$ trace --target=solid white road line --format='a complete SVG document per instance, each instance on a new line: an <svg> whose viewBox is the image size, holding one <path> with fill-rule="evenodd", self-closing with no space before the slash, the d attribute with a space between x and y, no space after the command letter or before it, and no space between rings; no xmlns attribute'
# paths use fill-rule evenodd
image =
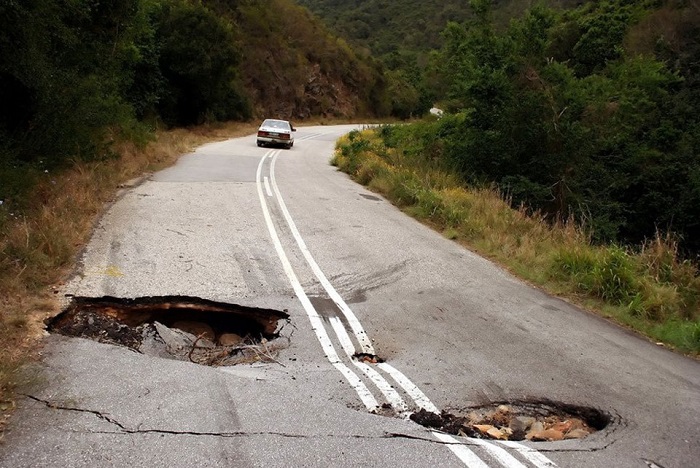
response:
<svg viewBox="0 0 700 468"><path fill-rule="evenodd" d="M445 444L464 464L470 468L489 468L487 464L482 461L478 456L467 447L463 445L453 437L447 434L435 431L431 431L434 437Z"/></svg>
<svg viewBox="0 0 700 468"><path fill-rule="evenodd" d="M258 184L258 190L266 221L278 253L287 271L286 265L290 266L288 276L292 282L297 296L302 302L312 323L312 327L316 332L328 358L333 362L330 356L332 350L332 355L337 358L331 342L324 346L324 341L329 338L320 322L321 334L313 323L317 320L321 321L299 283L287 259L271 220L267 206ZM272 186L276 195L278 202L291 229L310 266L318 272L317 277L321 283L325 282L349 312L344 315L352 325L352 318L356 322L356 326L350 328L358 335L358 330L362 332L356 337L362 343L361 337L365 337L369 346L362 349L370 348L369 354L374 354L371 344L359 321L328 281L314 260L299 233L284 203L275 179L274 171L277 155L274 156L271 167L271 176ZM460 444L451 436L433 431L434 436L439 440L447 443L448 448L466 465L471 468L489 468L482 460L466 446ZM412 389L409 395L417 401L437 412L437 408L431 403L424 394L401 373L392 367L388 366L393 372L397 381L401 380L404 388ZM354 354L354 347L339 319L335 324L341 324L342 332L335 330L346 353L350 351ZM341 371L351 383L357 376L344 366ZM262 160L258 168L257 180L259 180L262 166ZM362 399L363 394L358 390L359 385L355 388ZM333 365L339 366L341 362L337 362ZM339 303L334 301L339 307L343 310ZM313 310L313 314L309 313L309 308ZM331 325L335 327L332 320ZM297 285L301 290L297 290ZM366 386L362 386L366 391Z"/></svg>
<svg viewBox="0 0 700 468"><path fill-rule="evenodd" d="M293 235L307 262L331 298L345 316L364 352L374 355L374 350L365 331L357 318L327 279L307 248L285 204L275 178L275 168L278 152L273 157L270 172L271 184L282 212ZM405 402L380 374L366 364L358 362L351 357L355 354L355 348L340 319L332 316L330 322L344 350L354 364L370 378L384 394L389 402L396 408L399 400L405 407ZM320 337L309 310L304 306L327 356L332 363L343 366L347 381L354 380L345 373L349 372L367 391L366 387L352 371L341 363L319 317L302 288L289 264L289 270L301 291L297 293L297 285L293 285L302 304L307 303L322 331L323 339ZM439 414L438 409L422 391L407 377L397 369L387 363L381 363L377 366L390 375L414 401L418 407ZM470 449L451 436L437 431L431 431L435 438L445 443L448 447L463 463L471 468L489 468L486 464ZM527 468L505 450L489 442L469 437L469 441L481 447L506 468ZM502 441L502 444L515 450L538 468L557 468L556 464L535 450L518 443ZM282 248L271 220L259 185L258 190L271 234L281 259L284 255L283 263L289 263ZM262 165L262 159L258 169L258 181ZM329 341L324 345L325 340Z"/></svg>
<svg viewBox="0 0 700 468"><path fill-rule="evenodd" d="M469 438L469 442L482 447L502 465L508 468L527 468L523 464L505 450L489 442L475 438Z"/></svg>
<svg viewBox="0 0 700 468"><path fill-rule="evenodd" d="M316 335L329 362L344 375L349 384L353 387L368 410L373 412L377 411L379 404L364 383L344 364L340 360L326 331L320 318L303 289L285 253L274 225L262 190L261 177L262 168L265 157L262 157L258 166L256 176L256 184L259 198L265 221L276 251L285 272L310 321L312 328Z"/></svg>
<svg viewBox="0 0 700 468"><path fill-rule="evenodd" d="M369 338L357 318L331 284L313 258L301 236L287 208L283 198L276 183L275 169L277 154L273 159L270 171L271 183L281 210L294 237L304 257L318 279L335 304L336 304L346 318L360 345L363 352L368 354L375 355L374 349Z"/></svg>
<svg viewBox="0 0 700 468"><path fill-rule="evenodd" d="M529 447L514 441L499 441L499 443L515 450L525 458L539 468L557 468L557 465L535 449Z"/></svg>
<svg viewBox="0 0 700 468"><path fill-rule="evenodd" d="M268 197L272 197L273 195L270 187L269 180L267 176L265 176L264 179L264 184L266 193Z"/></svg>
<svg viewBox="0 0 700 468"><path fill-rule="evenodd" d="M355 349L350 338L341 321L338 317L330 317L329 319L330 323L336 334L341 344L341 346L344 350L347 356L352 359L352 357L355 353Z"/></svg>
<svg viewBox="0 0 700 468"><path fill-rule="evenodd" d="M407 377L397 369L387 363L379 363L378 367L388 373L404 390L414 401L418 407L434 413L439 414L440 412L438 409L422 391Z"/></svg>
<svg viewBox="0 0 700 468"><path fill-rule="evenodd" d="M370 366L365 363L353 359L355 351L350 338L344 326L338 317L331 317L330 322L342 346L351 362L367 376L377 387L384 395L393 408L404 417L408 412L408 407L403 399L395 389L375 370Z"/></svg>

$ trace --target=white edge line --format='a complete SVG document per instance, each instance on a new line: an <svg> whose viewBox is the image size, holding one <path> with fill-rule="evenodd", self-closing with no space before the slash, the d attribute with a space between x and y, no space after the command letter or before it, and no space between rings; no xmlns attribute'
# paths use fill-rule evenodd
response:
<svg viewBox="0 0 700 468"><path fill-rule="evenodd" d="M276 183L275 172L275 167L277 158L277 154L272 162L272 166L270 172L272 186L277 198L278 203L288 225L301 251L315 275L329 295L333 301L339 308L348 321L363 351L368 354L375 354L372 344L358 319L342 298L337 292L328 280L314 259L304 242L287 208L283 198Z"/></svg>
<svg viewBox="0 0 700 468"><path fill-rule="evenodd" d="M264 156L258 166L256 176L256 186L264 218L278 256L285 272L310 321L311 326L315 333L329 362L344 375L349 384L353 387L364 404L372 412L377 412L379 404L364 383L344 364L340 360L326 331L320 318L303 289L285 253L273 223L262 189L260 181Z"/></svg>

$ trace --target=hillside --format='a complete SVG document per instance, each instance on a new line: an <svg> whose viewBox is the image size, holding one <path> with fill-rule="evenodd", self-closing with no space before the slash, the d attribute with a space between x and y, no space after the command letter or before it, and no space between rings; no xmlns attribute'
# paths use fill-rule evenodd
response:
<svg viewBox="0 0 700 468"><path fill-rule="evenodd" d="M473 16L469 0L448 0L440 2L429 2L418 0L354 0L350 1L338 0L298 0L299 4L304 5L324 20L333 31L357 45L366 49L395 67L405 62L405 57L412 57L439 48L442 42L440 35L449 21L461 23ZM520 16L537 2L530 0L495 0L493 4L494 19L504 27L511 19ZM547 0L542 2L548 6L567 8L586 3L582 0Z"/></svg>
<svg viewBox="0 0 700 468"><path fill-rule="evenodd" d="M304 8L288 0L269 0L263 5L255 1L239 2L234 16L241 31L242 53L243 57L240 72L257 115L273 115L298 119L319 116L353 117L359 115L386 115L391 111L385 103L386 87L381 66L367 54L359 55L343 40L331 34L321 21Z"/></svg>
<svg viewBox="0 0 700 468"><path fill-rule="evenodd" d="M434 51L440 48L443 42L442 34L449 22L462 23L474 19L472 0L449 0L442 2L430 2L415 0L394 1L390 0L298 0L299 4L304 5L319 16L337 34L345 38L353 45L377 58L387 69L386 77L389 91L391 112L396 117L407 118L426 114L435 102L441 100L439 83L432 82L430 75L431 62ZM570 8L585 3L585 0L543 0L539 2L532 0L496 0L492 3L491 16L498 30L504 31L512 20L521 17L533 4L541 3L556 8Z"/></svg>

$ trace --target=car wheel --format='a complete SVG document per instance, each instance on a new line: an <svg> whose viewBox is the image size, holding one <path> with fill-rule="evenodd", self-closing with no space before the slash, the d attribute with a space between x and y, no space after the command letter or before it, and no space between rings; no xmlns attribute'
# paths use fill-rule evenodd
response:
<svg viewBox="0 0 700 468"><path fill-rule="evenodd" d="M288 150L292 148L293 144L287 144L286 146L286 150L287 148Z"/></svg>
<svg viewBox="0 0 700 468"><path fill-rule="evenodd" d="M258 147L262 147L263 145L264 144L260 141L257 141L257 145Z"/></svg>

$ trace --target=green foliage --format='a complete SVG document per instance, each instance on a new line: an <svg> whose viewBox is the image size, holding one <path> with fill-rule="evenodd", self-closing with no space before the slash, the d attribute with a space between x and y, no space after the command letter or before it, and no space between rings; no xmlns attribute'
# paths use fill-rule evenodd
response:
<svg viewBox="0 0 700 468"><path fill-rule="evenodd" d="M404 72L400 71L390 71L386 74L388 81L388 93L391 98L392 114L400 118L406 119L412 117L415 112L421 114L427 111L427 109L421 109L420 102L420 97L419 93L406 77Z"/></svg>
<svg viewBox="0 0 700 468"><path fill-rule="evenodd" d="M558 267L573 276L582 290L608 301L618 304L630 304L638 294L639 286L635 266L627 252L619 247L613 246L604 250L601 255L594 256L589 252L565 252L560 255L557 260Z"/></svg>
<svg viewBox="0 0 700 468"><path fill-rule="evenodd" d="M237 80L236 66L240 63L240 53L237 46L237 39L232 23L200 4L182 1L173 3L166 8L160 20L157 35L160 45L160 66L167 83L166 93L159 106L161 114L168 124L189 125L213 120L244 119L250 117L251 110Z"/></svg>
<svg viewBox="0 0 700 468"><path fill-rule="evenodd" d="M502 0L494 3L493 16L489 9L490 0L474 2L467 0L450 0L439 2L412 0L395 1L389 0L342 1L336 0L301 0L300 3L321 16L332 29L355 45L372 52L391 71L401 73L413 89L403 86L391 88L393 103L391 114L404 119L408 115L416 116L425 114L440 95L440 83L436 83L431 64L432 52L443 44L443 31L449 22L460 24L475 17L472 9L477 6L487 17L493 17L498 29L502 30L511 18L519 16L533 3L529 0ZM580 3L575 0L541 0L548 5L567 7Z"/></svg>
<svg viewBox="0 0 700 468"><path fill-rule="evenodd" d="M425 131L423 126L412 127L415 145L412 151L429 153L431 158L456 171L465 183L487 186L495 183L516 207L524 205L554 221L574 217L589 228L597 242L640 243L660 230L679 233L683 250L693 253L700 252L698 213L700 128L697 115L682 100L700 104L700 85L693 72L697 68L699 19L694 28L677 18L675 30L689 36L663 51L675 57L674 68L651 53L626 56L624 48L626 34L657 8L657 2L637 2L610 0L562 13L536 6L501 34L491 19L488 2L478 2L479 10L472 21L463 24L449 23L443 33L443 46L433 59L432 82L440 86L442 102L451 114L440 119L430 133L432 140L418 137ZM680 19L694 13L687 7Z"/></svg>
<svg viewBox="0 0 700 468"><path fill-rule="evenodd" d="M3 39L0 43L0 87L4 104L0 110L0 156L6 160L11 159L53 167L60 166L69 156L87 159L103 157L106 153L105 141L107 128L114 125L129 126L133 120L133 114L123 95L123 90L130 85L132 65L139 59L132 54L138 35L130 28L120 26L133 24L139 17L139 0L123 0L109 3L87 0L64 2L38 0L30 2L4 2L0 9L0 28L3 32Z"/></svg>

